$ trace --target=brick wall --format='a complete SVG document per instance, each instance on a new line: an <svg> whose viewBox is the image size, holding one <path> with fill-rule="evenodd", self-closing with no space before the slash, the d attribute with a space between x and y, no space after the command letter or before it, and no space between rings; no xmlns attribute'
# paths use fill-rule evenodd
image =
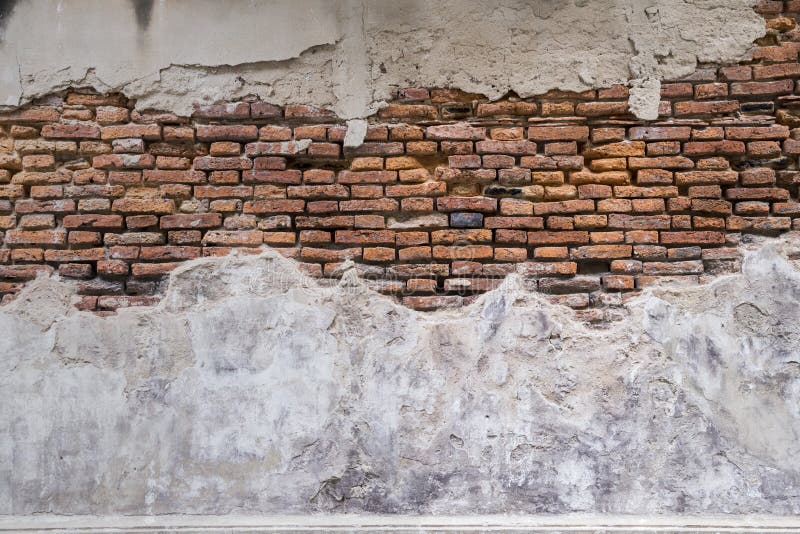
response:
<svg viewBox="0 0 800 534"><path fill-rule="evenodd" d="M301 105L279 107L259 101L197 107L192 118L133 110L134 103L117 94L99 95L73 90L0 117L0 294L11 299L24 282L44 270L80 280L81 308L103 311L158 301L159 280L183 261L269 245L299 261L311 276L335 278L343 261L350 257L373 286L420 310L456 305L498 285L508 272L521 272L530 285L577 309L613 303L664 276L692 283L738 268L735 245L743 233L775 234L800 227L798 155L800 151L800 30L794 28L800 1L761 1L756 9L767 18L768 35L755 45L752 61L730 66L700 66L691 77L663 84L659 120L643 124L627 112L627 88L619 86L580 93L552 92L536 98L489 102L480 96L447 89L407 88L372 121L363 146L343 149L345 126L331 112Z"/></svg>

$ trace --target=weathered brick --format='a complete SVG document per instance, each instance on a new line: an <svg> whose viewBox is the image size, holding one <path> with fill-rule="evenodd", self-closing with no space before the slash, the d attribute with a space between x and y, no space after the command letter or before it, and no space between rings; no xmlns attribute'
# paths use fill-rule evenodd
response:
<svg viewBox="0 0 800 534"><path fill-rule="evenodd" d="M67 232L61 229L53 230L10 230L5 233L5 244L10 245L62 245L66 244Z"/></svg>
<svg viewBox="0 0 800 534"><path fill-rule="evenodd" d="M705 231L664 232L663 230L660 234L661 243L671 245L716 245L725 243L725 236L723 232Z"/></svg>
<svg viewBox="0 0 800 534"><path fill-rule="evenodd" d="M121 213L141 213L164 214L168 214L173 212L175 208L173 200L165 199L135 198L124 198L114 200L112 207L113 210Z"/></svg>
<svg viewBox="0 0 800 534"><path fill-rule="evenodd" d="M290 200L257 200L244 202L243 213L250 214L285 213L303 213L305 206L305 200Z"/></svg>
<svg viewBox="0 0 800 534"><path fill-rule="evenodd" d="M220 230L210 230L205 235L202 241L203 245L241 246L257 246L263 244L263 232L259 230L229 231Z"/></svg>
<svg viewBox="0 0 800 534"><path fill-rule="evenodd" d="M46 138L63 139L99 139L101 135L101 129L97 126L93 124L86 124L76 123L74 124L51 124L43 126L41 131L42 137Z"/></svg>
<svg viewBox="0 0 800 534"><path fill-rule="evenodd" d="M573 172L569 174L569 183L577 185L591 184L610 185L625 185L630 183L630 173L626 171L593 172L587 171L581 171L579 172Z"/></svg>
<svg viewBox="0 0 800 534"><path fill-rule="evenodd" d="M121 125L106 126L102 128L102 133L101 138L105 140L110 140L128 138L139 138L147 140L159 140L161 137L161 126L157 124L127 124Z"/></svg>
<svg viewBox="0 0 800 534"><path fill-rule="evenodd" d="M635 140L659 141L668 140L675 140L684 141L690 139L691 128L687 126L666 127L652 126L644 127L632 127L629 132L630 139Z"/></svg>
<svg viewBox="0 0 800 534"><path fill-rule="evenodd" d="M736 96L769 95L792 94L794 87L794 80L783 80L766 82L762 81L758 82L746 82L732 83L730 87L730 94Z"/></svg>
<svg viewBox="0 0 800 534"><path fill-rule="evenodd" d="M700 102L694 101L686 101L684 102L677 102L674 104L675 114L679 116L686 115L721 114L733 113L739 110L739 101L704 101Z"/></svg>
<svg viewBox="0 0 800 534"><path fill-rule="evenodd" d="M200 214L185 214L165 215L160 218L160 228L164 230L181 229L201 229L219 227L222 223L222 216L218 213L204 213Z"/></svg>
<svg viewBox="0 0 800 534"><path fill-rule="evenodd" d="M537 149L536 144L530 141L523 140L519 141L507 141L487 140L477 142L475 146L476 150L479 154L496 153L502 154L525 155L529 155L536 154Z"/></svg>
<svg viewBox="0 0 800 534"><path fill-rule="evenodd" d="M589 233L585 231L534 231L527 234L528 240L528 244L537 246L542 245L576 245L587 244L589 241Z"/></svg>
<svg viewBox="0 0 800 534"><path fill-rule="evenodd" d="M586 126L532 126L528 128L528 139L532 141L568 141L587 142L589 135L589 128Z"/></svg>
<svg viewBox="0 0 800 534"><path fill-rule="evenodd" d="M482 127L474 127L467 123L460 123L430 126L425 129L425 138L433 140L466 140L479 141L486 138L486 128Z"/></svg>
<svg viewBox="0 0 800 534"><path fill-rule="evenodd" d="M692 160L682 156L665 156L661 157L631 157L629 160L629 168L635 170L651 168L666 169L690 169L694 167L694 163Z"/></svg>
<svg viewBox="0 0 800 534"><path fill-rule="evenodd" d="M571 258L577 261L610 260L610 259L629 258L632 254L632 247L629 245L588 245L571 249L570 254Z"/></svg>
<svg viewBox="0 0 800 534"><path fill-rule="evenodd" d="M725 135L727 139L738 140L766 140L770 139L781 140L789 137L789 127L782 125L774 125L765 127L725 127Z"/></svg>
<svg viewBox="0 0 800 534"><path fill-rule="evenodd" d="M484 213L489 213L497 211L497 199L484 197L441 197L437 199L437 206L438 210L447 212L452 211L474 211Z"/></svg>

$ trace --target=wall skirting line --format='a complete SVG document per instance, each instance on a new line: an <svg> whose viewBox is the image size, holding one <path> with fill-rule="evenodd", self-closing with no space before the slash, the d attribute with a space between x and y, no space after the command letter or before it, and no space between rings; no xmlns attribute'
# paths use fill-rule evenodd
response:
<svg viewBox="0 0 800 534"><path fill-rule="evenodd" d="M67 532L72 534L83 533L210 533L223 532L227 534L260 532L303 533L336 532L381 533L420 533L535 532L548 533L565 532L686 533L724 532L749 533L777 533L800 532L800 517L736 516L596 516L578 515L556 516L372 516L345 515L295 516L201 516L180 515L158 516L47 516L0 516L0 532L50 533Z"/></svg>

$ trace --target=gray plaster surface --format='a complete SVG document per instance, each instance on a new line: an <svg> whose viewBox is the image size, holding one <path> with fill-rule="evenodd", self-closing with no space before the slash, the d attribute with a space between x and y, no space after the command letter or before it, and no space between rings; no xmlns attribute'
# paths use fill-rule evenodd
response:
<svg viewBox="0 0 800 534"><path fill-rule="evenodd" d="M764 34L764 21L752 10L754 0L494 0L400 0L389 2L377 0L165 0L17 0L6 3L0 31L0 105L12 107L70 86L92 87L102 92L119 91L138 99L137 106L189 114L195 102L210 103L255 95L276 104L297 103L330 107L343 119L364 118L374 113L396 88L412 86L458 88L497 99L512 90L524 98L555 89L579 91L619 83L634 86L630 108L643 119L656 118L659 81L692 73L698 62L735 62L744 56L754 40Z"/></svg>
<svg viewBox="0 0 800 534"><path fill-rule="evenodd" d="M577 321L572 310L550 304L514 276L467 308L429 313L415 312L369 290L350 269L336 286L324 287L300 274L293 263L268 250L260 256L198 259L173 271L164 300L157 307L121 310L117 316L101 317L72 309L73 286L57 279L38 278L0 312L0 515L65 514L124 515L181 514L574 514L697 515L742 514L795 515L800 513L800 304L800 238L795 235L746 247L742 271L701 286L655 289L629 302L619 320L598 328Z"/></svg>

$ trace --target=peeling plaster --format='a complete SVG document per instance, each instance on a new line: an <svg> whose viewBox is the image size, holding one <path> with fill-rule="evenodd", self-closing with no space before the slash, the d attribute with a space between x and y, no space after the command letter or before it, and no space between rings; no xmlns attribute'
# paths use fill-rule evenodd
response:
<svg viewBox="0 0 800 534"><path fill-rule="evenodd" d="M0 102L12 107L70 86L90 86L101 92L120 91L138 100L137 107L162 109L188 115L194 102L210 103L254 95L276 104L301 103L331 108L343 119L370 117L397 88L411 86L452 87L498 99L512 90L524 98L555 89L580 91L620 83L634 86L631 105L640 118L652 117L658 81L690 74L699 62L734 62L743 57L754 40L765 33L763 20L752 10L753 0L609 0L583 1L463 0L382 2L377 0L272 0L265 2L218 2L214 0L176 0L155 2L151 7L127 0L97 1L89 0L19 2L8 18L0 54Z"/></svg>
<svg viewBox="0 0 800 534"><path fill-rule="evenodd" d="M696 514L755 513L789 516L800 513L800 378L797 348L800 344L800 242L796 234L744 246L743 271L700 286L655 288L629 301L620 320L596 329L575 320L574 312L525 289L525 279L515 275L468 307L425 314L410 310L368 289L350 268L337 285L325 286L302 275L293 262L268 249L261 257L239 256L194 260L172 271L165 299L155 308L122 309L117 316L101 317L72 308L73 284L53 278L37 278L11 303L0 308L0 427L0 514L241 514L343 512L356 513Z"/></svg>

